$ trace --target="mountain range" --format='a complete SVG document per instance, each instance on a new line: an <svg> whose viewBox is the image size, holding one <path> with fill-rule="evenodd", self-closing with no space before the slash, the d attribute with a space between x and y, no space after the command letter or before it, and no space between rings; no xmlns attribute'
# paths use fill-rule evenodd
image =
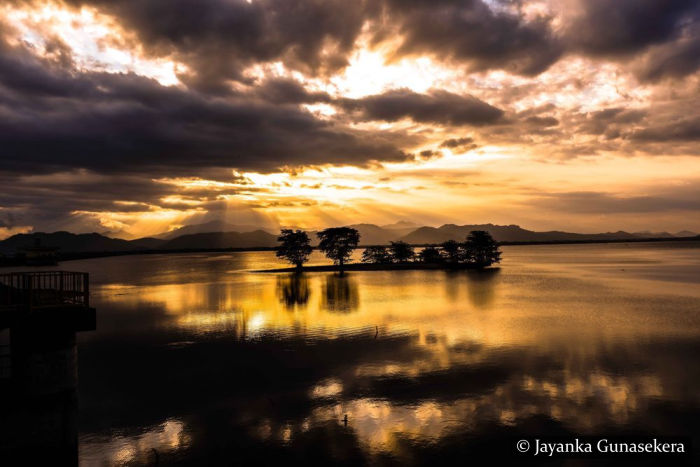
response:
<svg viewBox="0 0 700 467"><path fill-rule="evenodd" d="M233 224L218 220L214 220L205 223L189 225L166 232L160 234L154 235L154 238L170 240L183 235L219 232L230 232L247 233L262 230L272 234L277 234L277 229L271 230L254 225L242 224Z"/></svg>
<svg viewBox="0 0 700 467"><path fill-rule="evenodd" d="M14 235L0 242L0 254L12 255L27 247L38 245L57 248L63 253L124 252L151 250L223 249L230 248L269 248L277 246L277 233L254 226L229 224L218 220L206 223L187 226L151 237L128 240L112 238L96 233L76 234L63 231L50 233L39 232ZM360 245L376 245L387 244L391 241L404 241L413 245L438 244L448 240L463 241L471 230L487 230L498 242L559 242L582 241L636 240L646 238L674 238L699 236L696 232L684 231L673 234L666 232L640 232L630 233L622 231L591 234L574 233L559 231L538 232L524 229L516 225L502 225L486 224L464 225L446 224L439 227L420 226L404 221L394 224L379 226L372 224L356 224L348 226L359 230L361 237ZM314 245L318 243L315 231L308 231Z"/></svg>

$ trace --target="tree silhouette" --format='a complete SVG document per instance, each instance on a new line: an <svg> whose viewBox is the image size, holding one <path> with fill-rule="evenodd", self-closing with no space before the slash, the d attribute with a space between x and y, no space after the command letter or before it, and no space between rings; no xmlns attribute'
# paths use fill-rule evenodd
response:
<svg viewBox="0 0 700 467"><path fill-rule="evenodd" d="M355 229L347 227L335 227L326 229L317 233L317 235L320 240L319 247L325 254L328 258L333 260L334 264L337 264L341 273L343 272L343 265L350 257L353 251L357 246L359 242L360 236L359 232Z"/></svg>
<svg viewBox="0 0 700 467"><path fill-rule="evenodd" d="M418 255L420 262L433 264L442 262L442 257L439 250L435 247L429 246L420 251Z"/></svg>
<svg viewBox="0 0 700 467"><path fill-rule="evenodd" d="M440 245L446 259L449 263L456 264L463 258L461 245L457 241L453 240L448 240Z"/></svg>
<svg viewBox="0 0 700 467"><path fill-rule="evenodd" d="M391 256L394 262L403 263L411 260L415 257L415 253L412 246L407 243L402 241L398 241L394 242L392 241L389 248L391 252Z"/></svg>
<svg viewBox="0 0 700 467"><path fill-rule="evenodd" d="M491 265L500 262L501 253L498 245L488 231L471 231L464 246L466 253L467 260L479 268L483 268Z"/></svg>
<svg viewBox="0 0 700 467"><path fill-rule="evenodd" d="M356 284L352 277L338 274L328 274L325 279L325 294L322 296L323 300L322 305L327 311L335 313L349 313L357 310L359 303L359 296Z"/></svg>
<svg viewBox="0 0 700 467"><path fill-rule="evenodd" d="M298 306L300 307L306 305L309 299L310 291L308 278L302 273L295 272L287 276L279 276L277 283L278 293L280 297L280 301L285 304L287 309L292 309Z"/></svg>
<svg viewBox="0 0 700 467"><path fill-rule="evenodd" d="M365 263L382 264L390 263L392 259L390 254L385 246L375 246L371 247L368 247L364 250L361 261Z"/></svg>
<svg viewBox="0 0 700 467"><path fill-rule="evenodd" d="M276 257L283 258L295 265L298 270L301 270L304 263L308 261L308 258L312 251L310 244L310 240L306 232L299 230L283 229L277 240L282 243L276 250Z"/></svg>

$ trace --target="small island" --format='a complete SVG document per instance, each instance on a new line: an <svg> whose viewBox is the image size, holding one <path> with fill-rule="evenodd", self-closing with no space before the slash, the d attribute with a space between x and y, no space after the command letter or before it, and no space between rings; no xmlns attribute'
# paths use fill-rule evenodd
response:
<svg viewBox="0 0 700 467"><path fill-rule="evenodd" d="M428 246L416 253L413 246L403 241L390 242L390 246L369 246L364 249L360 263L347 263L361 240L358 230L348 227L327 228L317 233L320 241L318 247L334 263L330 265L304 266L313 250L308 234L301 230L283 229L277 239L281 244L276 250L276 256L290 262L295 267L263 270L258 272L336 271L342 274L346 271L361 271L443 269L483 269L501 261L501 252L498 244L486 230L471 231L463 243L451 240L435 246Z"/></svg>

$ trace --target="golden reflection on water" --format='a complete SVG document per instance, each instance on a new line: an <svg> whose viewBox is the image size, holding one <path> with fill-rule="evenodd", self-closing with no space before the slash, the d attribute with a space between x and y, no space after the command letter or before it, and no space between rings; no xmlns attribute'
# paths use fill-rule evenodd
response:
<svg viewBox="0 0 700 467"><path fill-rule="evenodd" d="M184 425L181 421L170 419L159 425L150 428L134 436L125 435L116 435L106 439L98 439L84 438L80 450L80 465L88 467L110 465L123 465L133 463L144 465L150 465L155 464L158 455L179 449L186 448L190 440L184 429Z"/></svg>
<svg viewBox="0 0 700 467"><path fill-rule="evenodd" d="M215 281L158 283L151 285L109 284L97 289L101 301L134 310L157 308L163 312L157 325L180 329L198 336L222 334L245 340L272 335L323 341L357 335L378 339L394 336L410 336L411 354L380 361L357 362L351 371L319 381L308 390L308 398L317 402L306 417L282 422L262 415L253 434L262 439L289 443L308 429L328 422L343 424L343 417L348 414L348 426L368 451L397 452L397 439L435 440L453 432L476 430L487 419L504 427L513 426L533 415L544 415L580 433L593 433L601 425L628 424L654 400L675 400L685 396L661 361L650 361L648 368L612 373L605 370L600 361L623 350L628 361L647 360L645 352L636 346L655 339L698 338L697 289L677 277L649 278L647 266L653 255L644 256L637 268L615 249L607 262L580 259L574 267L563 260L542 264L519 259L504 262L502 269L477 273L430 271L354 272L341 276L331 273L275 274L228 271ZM483 390L467 387L450 394L445 385L427 386L428 393L407 402L367 390L364 386L395 377L419 388L423 378L466 372L458 382L483 375L467 371L483 368L486 375L499 365L508 367L510 372L496 373ZM161 427L158 433L116 442L106 449L114 461L142 455L142 444L183 446L187 438ZM627 276L618 275L619 265L623 263Z"/></svg>
<svg viewBox="0 0 700 467"><path fill-rule="evenodd" d="M168 284L137 287L112 285L101 290L104 299L138 309L148 305L156 305L165 311L167 318L161 325L176 326L200 333L232 331L238 337L245 337L247 332L262 330L325 337L378 328L384 333L409 332L418 334L420 343L434 348L445 348L466 342L489 346L546 344L553 336L598 340L606 336L622 338L661 333L665 335L695 333L695 329L686 327L686 321L695 319L688 306L677 308L663 314L656 311L666 298L639 291L635 296L623 295L608 285L556 278L525 281L514 273L502 278L498 272L492 272L486 277L452 273L416 271L350 273L343 277L330 273L294 275L233 273L223 282Z"/></svg>
<svg viewBox="0 0 700 467"><path fill-rule="evenodd" d="M340 402L316 408L309 417L292 426L288 424L274 432L272 420L262 420L256 434L264 439L275 439L289 442L294 434L306 431L311 427L330 421L341 423L345 414L349 414L349 425L367 450L391 452L399 439L409 437L419 441L434 441L458 428L464 431L476 430L479 421L485 418L496 420L503 426L511 426L530 416L543 414L568 424L579 434L593 433L596 427L609 420L622 424L628 422L631 414L663 393L658 379L652 376L615 377L595 373L585 376L576 375L562 383L528 377L520 381L511 381L482 396L458 399L447 403L428 401L410 405L398 405L390 401L364 398ZM312 395L319 398L334 397L342 391L342 383L334 380L324 382L313 389ZM518 404L516 395L530 392L537 400Z"/></svg>

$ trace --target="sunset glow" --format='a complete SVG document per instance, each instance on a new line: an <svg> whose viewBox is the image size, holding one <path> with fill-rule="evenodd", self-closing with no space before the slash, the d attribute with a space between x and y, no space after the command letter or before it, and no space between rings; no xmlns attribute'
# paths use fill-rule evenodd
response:
<svg viewBox="0 0 700 467"><path fill-rule="evenodd" d="M108 231L125 239L155 234L184 225L218 218L273 227L292 225L313 228L358 222L389 223L404 219L423 225L482 223L518 224L533 230L563 229L585 231L700 229L698 75L697 62L681 62L685 48L697 42L700 34L682 20L693 11L670 11L680 28L658 38L589 36L597 11L580 1L485 2L463 12L464 24L513 24L513 42L501 43L490 37L453 36L450 27L440 31L420 22L441 10L448 15L463 7L452 5L400 8L387 1L382 14L360 5L346 8L346 28L319 25L319 31L293 30L284 23L254 39L240 36L224 23L240 17L250 24L283 7L274 0L221 2L221 24L205 24L215 13L185 27L173 15L157 24L158 6L145 12L98 1L10 1L1 8L0 39L5 71L0 77L0 112L5 150L0 203L0 238L28 230ZM70 174L81 174L79 183L69 182ZM52 199L41 204L33 201L47 195Z"/></svg>
<svg viewBox="0 0 700 467"><path fill-rule="evenodd" d="M700 327L700 0L5 0L0 3L0 317L0 380L5 402L0 419L2 465L143 465L380 466L505 465L545 461L567 466L622 462L684 464L700 457L698 358Z"/></svg>

